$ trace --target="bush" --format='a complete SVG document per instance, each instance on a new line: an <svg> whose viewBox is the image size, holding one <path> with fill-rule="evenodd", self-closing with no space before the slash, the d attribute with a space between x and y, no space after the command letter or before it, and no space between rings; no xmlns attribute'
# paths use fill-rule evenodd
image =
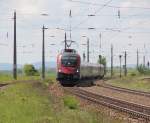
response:
<svg viewBox="0 0 150 123"><path fill-rule="evenodd" d="M98 63L103 65L106 66L106 58L103 56L99 55L99 58Z"/></svg>
<svg viewBox="0 0 150 123"><path fill-rule="evenodd" d="M26 64L26 66L25 64L23 69L26 76L39 76L39 74L38 70L35 69L34 65L30 64Z"/></svg>
<svg viewBox="0 0 150 123"><path fill-rule="evenodd" d="M150 74L150 69L145 67L146 66L140 65L138 68L138 72L141 74Z"/></svg>
<svg viewBox="0 0 150 123"><path fill-rule="evenodd" d="M135 72L131 72L133 73L129 73L131 74L129 75L133 77L137 75L136 74Z"/></svg>
<svg viewBox="0 0 150 123"><path fill-rule="evenodd" d="M74 98L76 97L71 96L67 96L63 98L64 104L66 106L71 109L77 109L78 105L78 101Z"/></svg>
<svg viewBox="0 0 150 123"><path fill-rule="evenodd" d="M106 66L107 64L106 57L102 56L103 55L99 55L98 63L104 65L104 72L106 75Z"/></svg>

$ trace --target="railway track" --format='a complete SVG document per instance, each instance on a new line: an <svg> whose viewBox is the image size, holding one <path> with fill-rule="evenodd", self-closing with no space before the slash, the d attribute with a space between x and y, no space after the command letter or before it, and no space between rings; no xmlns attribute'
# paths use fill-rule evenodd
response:
<svg viewBox="0 0 150 123"><path fill-rule="evenodd" d="M0 84L0 88L1 88L8 85L9 84Z"/></svg>
<svg viewBox="0 0 150 123"><path fill-rule="evenodd" d="M34 82L42 82L39 80L14 80L10 82L5 83L7 82L3 82L4 84L0 84L0 89L6 86L13 85L14 84L21 83ZM1 83L2 83L2 82L1 82Z"/></svg>
<svg viewBox="0 0 150 123"><path fill-rule="evenodd" d="M147 120L148 121L150 121L150 107L146 107L148 106L138 104L125 101L117 99L110 97L100 95L89 92L77 87L70 88L68 87L63 88L68 92L73 94L79 97L87 100L94 103L98 104L114 109L118 110L122 112L125 112L133 116L135 116L139 118L143 118Z"/></svg>
<svg viewBox="0 0 150 123"><path fill-rule="evenodd" d="M142 96L149 97L150 97L150 93L148 92L146 92L135 90L125 88L119 87L114 86L109 84L103 83L101 84L96 84L96 86L97 86L110 89L122 92L129 93Z"/></svg>

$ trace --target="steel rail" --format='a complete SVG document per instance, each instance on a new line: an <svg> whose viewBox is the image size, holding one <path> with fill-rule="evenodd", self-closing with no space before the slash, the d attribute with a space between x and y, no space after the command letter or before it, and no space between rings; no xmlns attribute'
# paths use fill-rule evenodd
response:
<svg viewBox="0 0 150 123"><path fill-rule="evenodd" d="M128 93L129 93L142 96L149 97L150 97L150 93L148 92L141 91L137 90L130 89L119 87L114 86L109 84L103 83L101 84L96 84L96 86L97 86L110 89L123 92Z"/></svg>
<svg viewBox="0 0 150 123"><path fill-rule="evenodd" d="M1 81L0 88L1 90L2 88L7 86L12 85L19 83L23 83L32 82L42 82L39 80L13 80L10 82L9 80L7 83L5 82L2 83Z"/></svg>
<svg viewBox="0 0 150 123"><path fill-rule="evenodd" d="M91 102L98 104L114 109L124 112L125 112L134 116L146 119L146 120L150 120L150 107L144 106L145 105L141 105L134 103L128 102L121 100L110 97L100 95L89 92L84 90L80 88L75 87L73 88L63 88L67 91L73 94L82 98L90 101Z"/></svg>
<svg viewBox="0 0 150 123"><path fill-rule="evenodd" d="M8 85L9 84L0 84L0 88L1 88Z"/></svg>

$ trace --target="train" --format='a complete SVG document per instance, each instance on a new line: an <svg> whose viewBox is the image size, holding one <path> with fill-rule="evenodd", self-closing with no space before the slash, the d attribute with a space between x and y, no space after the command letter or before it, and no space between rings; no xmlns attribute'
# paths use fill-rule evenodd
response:
<svg viewBox="0 0 150 123"><path fill-rule="evenodd" d="M59 55L58 53L57 60L57 79L62 85L69 84L73 84L73 85L78 83L80 79L93 79L100 78L100 79L104 77L104 66L101 64L95 64L83 62L81 62L81 58L79 54L78 54L76 50L72 49L64 49Z"/></svg>

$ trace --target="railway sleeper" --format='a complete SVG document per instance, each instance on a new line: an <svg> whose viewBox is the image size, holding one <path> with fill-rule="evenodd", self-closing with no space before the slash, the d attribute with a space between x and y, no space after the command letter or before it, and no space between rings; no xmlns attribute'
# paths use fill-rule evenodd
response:
<svg viewBox="0 0 150 123"><path fill-rule="evenodd" d="M146 120L150 120L150 116L148 113L147 115L147 111L148 110L144 110L144 113L142 108L142 112L138 107L138 112L137 110L136 112L137 108L133 109L130 109L131 105L129 108L129 106L125 107L122 105L122 103L113 104L111 99L111 101L109 101L103 100L98 98L99 99L94 99L96 98L92 96L91 98L91 93L87 92L86 94L85 91L81 91L81 90L76 89L72 91L72 89L70 92L80 97L90 101L91 102L92 102L106 106L110 108L111 108L122 111L123 112L125 112L131 114L131 115L146 119ZM94 95L93 93L92 95ZM97 97L97 95L95 96ZM146 113L145 112L146 111Z"/></svg>

